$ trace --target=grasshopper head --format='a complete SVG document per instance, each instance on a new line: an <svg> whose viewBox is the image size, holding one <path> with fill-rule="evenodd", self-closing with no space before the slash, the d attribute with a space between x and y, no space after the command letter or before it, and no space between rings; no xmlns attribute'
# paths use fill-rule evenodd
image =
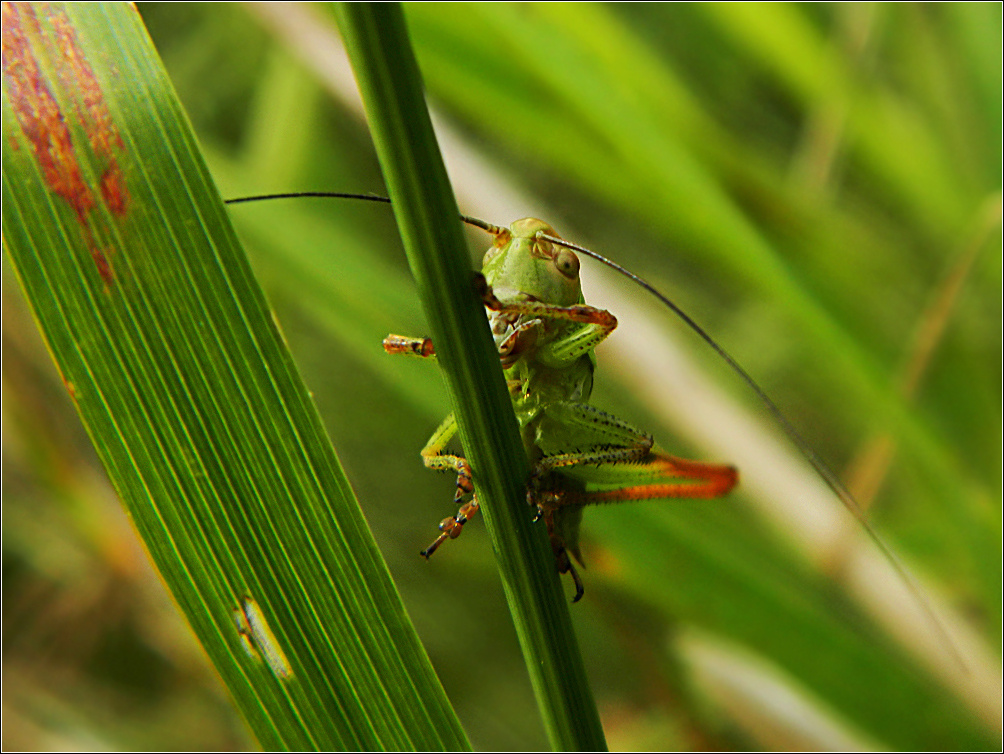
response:
<svg viewBox="0 0 1004 754"><path fill-rule="evenodd" d="M498 298L503 302L527 298L561 306L569 306L580 303L582 298L578 257L571 250L556 246L539 238L537 234L557 235L553 228L541 220L527 218L515 222L506 229L499 229L493 245L484 256L482 272Z"/></svg>

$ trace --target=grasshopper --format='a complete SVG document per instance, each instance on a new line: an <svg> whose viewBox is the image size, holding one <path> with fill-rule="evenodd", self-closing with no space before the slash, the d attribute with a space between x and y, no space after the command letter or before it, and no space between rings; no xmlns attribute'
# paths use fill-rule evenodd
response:
<svg viewBox="0 0 1004 754"><path fill-rule="evenodd" d="M463 215L459 219L492 235L495 241L484 257L478 288L487 311L531 467L526 496L537 517L545 520L559 574L570 573L576 588L574 603L585 591L568 553L581 563L578 539L583 509L590 504L665 498L715 498L727 494L739 480L735 467L687 460L654 449L653 436L588 404L596 362L593 349L616 328L616 318L609 312L585 304L580 287L578 251L620 272L659 299L728 364L750 390L858 523L908 587L937 634L963 668L965 663L919 586L865 516L855 498L745 369L681 308L640 277L595 252L560 238L548 224L528 217L505 228ZM463 456L446 451L458 428L452 414L434 432L420 454L426 467L458 475L454 499L459 511L439 524L440 535L420 554L428 559L445 540L456 538L478 509L469 464ZM324 192L299 192L228 199L227 204L276 199L311 197L363 200L390 204L389 198L367 194ZM435 349L431 339L389 335L383 345L388 353L434 358Z"/></svg>
<svg viewBox="0 0 1004 754"><path fill-rule="evenodd" d="M495 241L485 254L478 288L486 308L531 469L527 499L546 524L559 573L570 573L576 587L574 601L579 601L585 589L568 553L582 564L578 541L583 507L598 503L665 498L714 498L727 494L739 480L735 467L687 460L655 450L652 435L589 404L596 362L594 348L616 328L617 320L610 312L584 304L579 275L580 262L573 250L556 244L557 232L541 220L526 218L505 228L486 224ZM456 538L478 509L468 461L446 449L458 429L452 413L441 423L420 453L426 468L453 472L457 475L455 498L459 511L439 524L440 536L420 554L428 559L445 540ZM382 342L387 353L435 357L434 346L429 338L412 338L391 334ZM620 488L586 492L586 483Z"/></svg>

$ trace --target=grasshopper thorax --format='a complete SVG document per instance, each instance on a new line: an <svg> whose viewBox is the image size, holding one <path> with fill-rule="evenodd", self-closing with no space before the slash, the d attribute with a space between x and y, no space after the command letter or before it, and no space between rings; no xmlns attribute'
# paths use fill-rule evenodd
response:
<svg viewBox="0 0 1004 754"><path fill-rule="evenodd" d="M561 306L570 306L582 302L582 296L579 275L579 259L571 250L553 244L541 236L559 237L551 226L539 219L527 218L512 223L508 228L496 228L494 245L485 253L482 272L500 301L531 300L544 301Z"/></svg>

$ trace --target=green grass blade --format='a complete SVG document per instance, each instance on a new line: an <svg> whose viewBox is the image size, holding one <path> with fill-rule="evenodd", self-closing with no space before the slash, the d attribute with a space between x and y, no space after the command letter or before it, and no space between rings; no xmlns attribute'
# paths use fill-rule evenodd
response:
<svg viewBox="0 0 1004 754"><path fill-rule="evenodd" d="M604 737L542 526L533 526L525 501L526 464L510 402L480 303L472 293L471 274L457 218L458 212L426 110L420 76L411 50L401 10L397 5L340 4L342 28L371 123L373 135L409 259L416 278L461 428L462 444L471 463L485 517L493 539L504 586L536 695L553 746L561 750L605 749Z"/></svg>
<svg viewBox="0 0 1004 754"><path fill-rule="evenodd" d="M419 643L304 386L206 171L185 118L135 11L127 4L46 5L8 4L4 5L3 196L4 244L63 379L112 481L168 586L262 745L268 749L455 749L467 742ZM252 637L241 636L233 613L247 596L254 600Z"/></svg>

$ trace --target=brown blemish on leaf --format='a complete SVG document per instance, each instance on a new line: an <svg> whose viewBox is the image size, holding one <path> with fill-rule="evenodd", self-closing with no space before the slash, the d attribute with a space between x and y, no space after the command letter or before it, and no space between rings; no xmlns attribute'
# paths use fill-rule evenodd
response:
<svg viewBox="0 0 1004 754"><path fill-rule="evenodd" d="M117 162L113 162L103 173L100 182L101 194L105 204L114 215L123 216L127 211L130 197L121 176L121 170Z"/></svg>
<svg viewBox="0 0 1004 754"><path fill-rule="evenodd" d="M124 149L124 145L107 108L102 91L93 70L80 47L76 34L65 15L58 13L50 17L56 36L56 41L63 65L59 69L59 76L64 87L67 91L76 93L79 100L74 104L78 117L85 130L92 150L97 157L107 160L108 164L101 177L101 193L111 211L118 216L124 214L128 208L129 194L122 180L121 169L115 158L115 151ZM106 200L112 196L111 204Z"/></svg>
<svg viewBox="0 0 1004 754"><path fill-rule="evenodd" d="M111 251L99 248L90 226L97 199L81 168L81 158L89 161L100 174L99 183L100 199L114 216L123 217L129 209L130 195L116 156L125 147L112 119L96 76L81 47L72 24L63 12L48 5L4 2L2 6L2 53L5 84L14 113L49 189L69 204L82 227L91 256L107 288L115 282L115 275L109 259ZM79 124L91 153L83 155L73 142L69 123ZM70 101L72 113L61 108L45 71L54 71L61 96ZM47 32L40 23L38 12L44 13L51 31ZM37 52L41 52L46 64L40 65ZM9 136L19 149L16 134Z"/></svg>
<svg viewBox="0 0 1004 754"><path fill-rule="evenodd" d="M88 213L94 205L92 193L84 180L75 154L69 129L31 49L28 33L39 34L38 21L33 7L27 4L7 2L2 4L2 54L5 83L12 107L24 134L30 142L46 182L52 191L67 201L73 208L80 222L84 225Z"/></svg>
<svg viewBox="0 0 1004 754"><path fill-rule="evenodd" d="M95 246L91 246L91 254L99 273L106 285L106 287L110 287L115 281L115 274L105 251Z"/></svg>

